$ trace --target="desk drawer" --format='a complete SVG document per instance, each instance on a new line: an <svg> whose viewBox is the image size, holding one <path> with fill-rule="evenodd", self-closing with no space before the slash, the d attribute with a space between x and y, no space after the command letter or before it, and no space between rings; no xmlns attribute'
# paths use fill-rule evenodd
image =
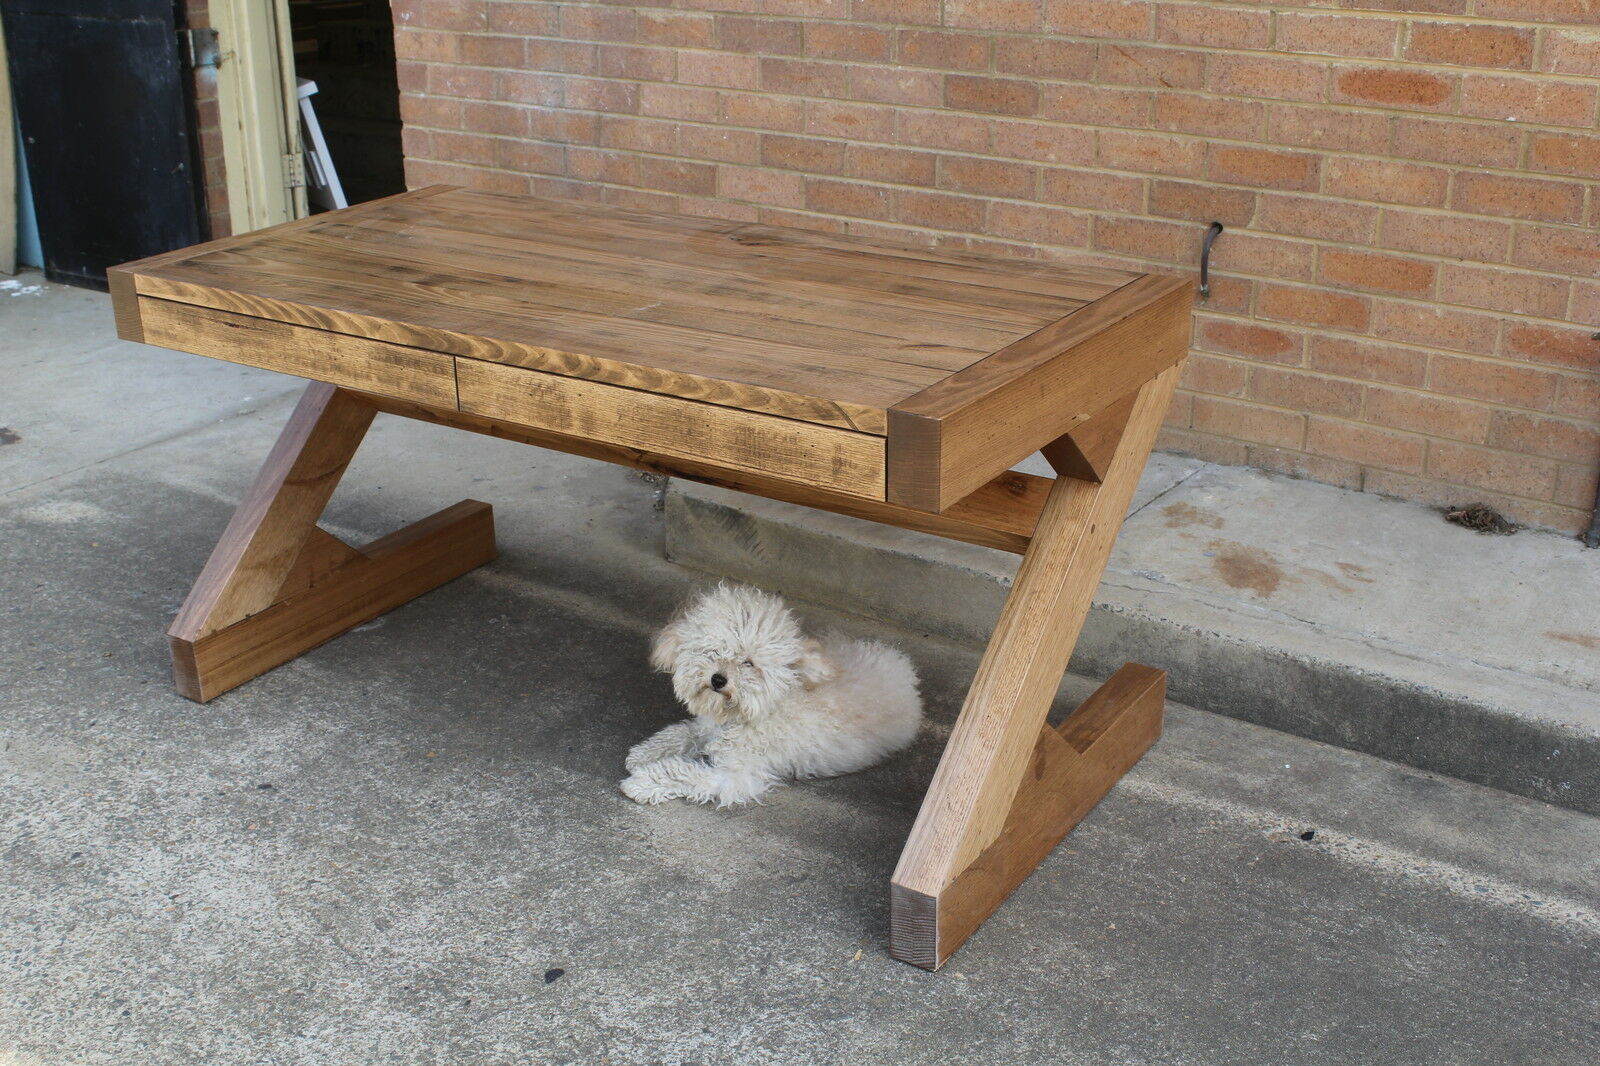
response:
<svg viewBox="0 0 1600 1066"><path fill-rule="evenodd" d="M138 297L138 316L145 343L281 372L375 394L451 408L456 406L453 358L446 354L158 298Z"/></svg>
<svg viewBox="0 0 1600 1066"><path fill-rule="evenodd" d="M456 361L460 411L661 455L764 475L877 500L885 498L884 438L825 426L537 371L461 358Z"/></svg>

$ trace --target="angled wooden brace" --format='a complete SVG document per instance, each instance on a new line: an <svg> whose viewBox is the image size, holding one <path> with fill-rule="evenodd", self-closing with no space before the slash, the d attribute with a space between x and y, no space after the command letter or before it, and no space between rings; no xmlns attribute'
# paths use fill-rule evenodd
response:
<svg viewBox="0 0 1600 1066"><path fill-rule="evenodd" d="M182 695L203 702L468 571L495 557L492 510L485 502L464 501L358 549L349 546L315 525L376 414L376 408L357 395L324 383L310 384L229 524L168 631L177 688Z"/></svg>
<svg viewBox="0 0 1600 1066"><path fill-rule="evenodd" d="M939 967L1137 760L1160 733L1165 673L1129 663L1058 728L1049 727L1046 718L1181 371L1176 365L1074 431L1075 440L1054 444L1045 454L1059 470L977 673L892 878L890 951L901 960L930 969Z"/></svg>

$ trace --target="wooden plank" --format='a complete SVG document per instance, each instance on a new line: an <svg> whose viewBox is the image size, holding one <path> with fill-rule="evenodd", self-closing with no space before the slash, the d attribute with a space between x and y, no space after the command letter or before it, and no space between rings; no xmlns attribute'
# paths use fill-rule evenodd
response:
<svg viewBox="0 0 1600 1066"><path fill-rule="evenodd" d="M377 411L355 396L324 383L314 383L307 388L252 485L243 498L168 632L173 638L192 643L272 605L303 550L315 524Z"/></svg>
<svg viewBox="0 0 1600 1066"><path fill-rule="evenodd" d="M1041 449L1041 453L1058 476L1070 477L1097 482L1102 481L1131 414L1136 394L1130 393L1127 397L1105 408L1099 413Z"/></svg>
<svg viewBox="0 0 1600 1066"><path fill-rule="evenodd" d="M1104 481L1100 485L1066 477L1056 480L896 870L892 883L899 889L935 901L1001 835L1041 727L1085 619L1116 536L1171 397L1180 368L1174 365L1143 386ZM923 920L914 915L907 920L919 927Z"/></svg>
<svg viewBox="0 0 1600 1066"><path fill-rule="evenodd" d="M902 927L902 936L890 936L903 960L932 969L942 964L1098 803L1160 736L1166 685L1165 672L1129 662L1121 668L1058 727L1043 726L1001 834L941 893L932 909L923 901L902 900L898 908L908 917L934 913L936 929Z"/></svg>
<svg viewBox="0 0 1600 1066"><path fill-rule="evenodd" d="M142 344L145 338L141 322L134 276L127 267L112 267L107 270L108 289L111 296L116 333L120 339Z"/></svg>
<svg viewBox="0 0 1600 1066"><path fill-rule="evenodd" d="M423 402L453 406L456 402L454 359L447 354L303 327L278 321L142 296L137 305L145 343L282 372L349 388Z"/></svg>
<svg viewBox="0 0 1600 1066"><path fill-rule="evenodd" d="M883 440L875 436L774 417L524 369L462 359L457 366L460 411L535 428L800 483L856 496L882 500L884 487Z"/></svg>
<svg viewBox="0 0 1600 1066"><path fill-rule="evenodd" d="M993 356L951 376L890 409L888 443L889 499L902 505L941 511L992 477L995 470L1007 468L1065 434L1186 356L1189 336L1190 282L1181 278L1150 275L1132 283Z"/></svg>
<svg viewBox="0 0 1600 1066"><path fill-rule="evenodd" d="M224 628L190 640L170 633L176 683L180 693L202 703L495 558L492 510L485 502L466 500L365 546L356 558L340 566L306 588Z"/></svg>
<svg viewBox="0 0 1600 1066"><path fill-rule="evenodd" d="M385 412L674 477L686 479L1018 554L1025 552L1053 480L1009 470L941 514L937 514L663 454L530 427L510 422L370 395L362 397Z"/></svg>

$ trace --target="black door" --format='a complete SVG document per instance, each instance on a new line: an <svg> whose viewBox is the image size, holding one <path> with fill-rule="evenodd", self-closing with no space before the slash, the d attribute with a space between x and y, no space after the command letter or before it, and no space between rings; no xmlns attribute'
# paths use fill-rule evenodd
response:
<svg viewBox="0 0 1600 1066"><path fill-rule="evenodd" d="M187 85L175 20L175 0L0 0L10 61L11 83L32 186L47 278L104 289L107 266L199 242L203 233Z"/></svg>

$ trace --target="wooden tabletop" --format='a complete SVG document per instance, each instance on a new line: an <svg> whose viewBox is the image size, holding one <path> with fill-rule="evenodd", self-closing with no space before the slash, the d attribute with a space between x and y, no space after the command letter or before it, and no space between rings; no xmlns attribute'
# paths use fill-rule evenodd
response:
<svg viewBox="0 0 1600 1066"><path fill-rule="evenodd" d="M851 237L436 186L126 265L111 272L120 328L125 336L449 408L536 423L561 407L556 431L601 437L691 409L693 426L663 429L663 442L751 450L732 459L805 481L820 463L842 490L938 511L1181 359L1187 346L1189 294L1185 280L1084 265L1007 260L887 246ZM759 438L781 431L764 458Z"/></svg>

